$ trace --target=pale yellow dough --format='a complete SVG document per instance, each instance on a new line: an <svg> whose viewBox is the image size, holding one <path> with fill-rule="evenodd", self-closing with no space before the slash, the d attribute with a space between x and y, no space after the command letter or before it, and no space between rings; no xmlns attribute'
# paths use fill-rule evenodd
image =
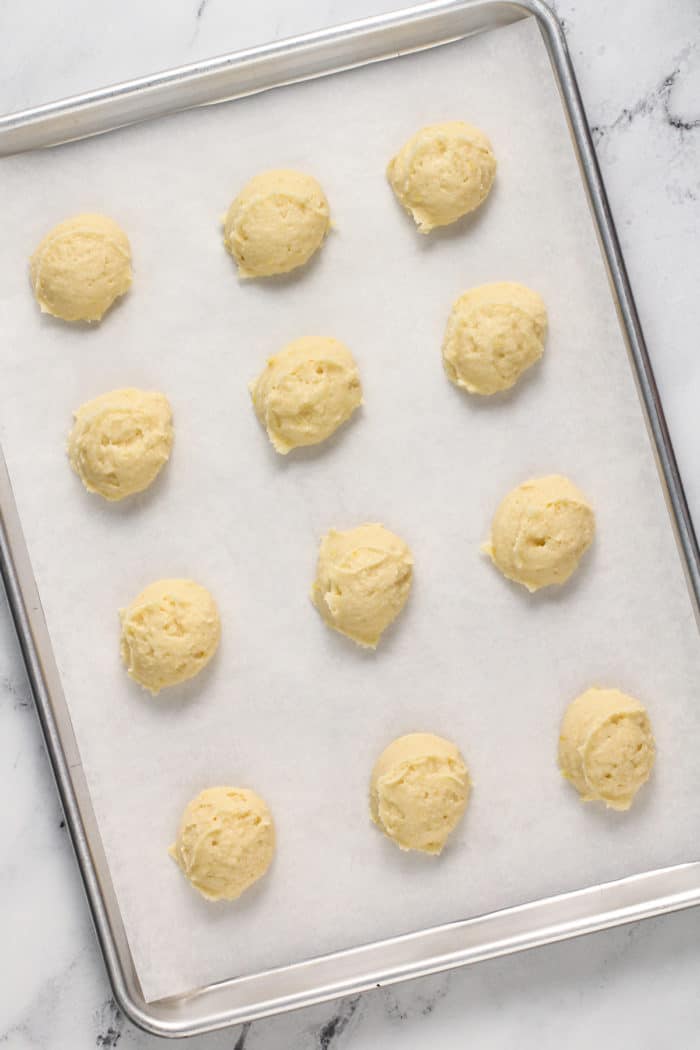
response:
<svg viewBox="0 0 700 1050"><path fill-rule="evenodd" d="M125 294L132 282L130 245L126 234L111 218L98 214L82 214L63 221L51 230L40 243L30 260L30 275L36 299L42 311L67 321L99 321L117 298Z"/></svg>
<svg viewBox="0 0 700 1050"><path fill-rule="evenodd" d="M266 428L269 439L277 451L284 455L296 447L316 444L323 441L347 420L362 402L362 391L358 369L350 351L338 340L322 337L304 337L293 342L269 359L264 370L249 386L257 418Z"/></svg>
<svg viewBox="0 0 700 1050"><path fill-rule="evenodd" d="M563 776L571 782L585 801L603 801L607 807L619 810L629 809L639 789L649 779L655 759L655 744L647 712L637 700L616 689L591 688L579 696L569 705L562 722L559 741L559 765Z"/></svg>
<svg viewBox="0 0 700 1050"><path fill-rule="evenodd" d="M407 141L388 165L387 177L399 201L411 214L420 232L427 234L436 227L449 225L479 207L489 194L496 174L496 161L490 141L481 130L462 121L449 121L422 128Z"/></svg>
<svg viewBox="0 0 700 1050"><path fill-rule="evenodd" d="M224 219L224 244L237 263L239 276L243 278L262 277L286 273L304 265L320 247L330 228L329 204L316 178L301 172L281 169L264 172L252 178L232 202Z"/></svg>
<svg viewBox="0 0 700 1050"><path fill-rule="evenodd" d="M370 791L370 811L373 822L403 850L418 850L431 854L440 854L450 834L462 819L470 793L470 781L467 767L456 745L441 737L426 733L414 733L397 738L382 752L372 772Z"/></svg>
<svg viewBox="0 0 700 1050"><path fill-rule="evenodd" d="M71 465L89 492L98 494L110 501L116 501L144 490L152 483L170 456L173 440L172 413L168 399L162 393L126 388L106 393L82 405L74 413L75 422L68 439L68 454Z"/></svg>
<svg viewBox="0 0 700 1050"><path fill-rule="evenodd" d="M126 609L120 610L121 628L121 656L130 676L154 695L164 688L182 683L198 674L213 657L220 641L220 622L217 607L211 595L204 587L189 579L165 579L156 581L145 588Z"/></svg>
<svg viewBox="0 0 700 1050"><path fill-rule="evenodd" d="M455 303L449 317L442 349L444 367L449 378L454 384L470 393L488 395L511 388L523 373L542 356L547 325L547 314L544 302L538 294L522 284L511 282L500 282L478 286L464 293Z"/></svg>
<svg viewBox="0 0 700 1050"><path fill-rule="evenodd" d="M265 874L271 864L275 847L275 835L272 817L264 801L253 790L223 786L205 789L188 804L183 814L176 841L168 851L194 888L205 898L212 901L236 899Z"/></svg>
<svg viewBox="0 0 700 1050"><path fill-rule="evenodd" d="M321 539L316 578L313 584L311 597L321 616L329 626L364 647L376 648L382 634L401 612L408 598L412 582L413 560L411 551L404 541L380 524L364 524L346 531L331 530Z"/></svg>
<svg viewBox="0 0 700 1050"><path fill-rule="evenodd" d="M582 556L591 544L595 528L594 512L585 497L568 478L558 475L551 475L527 481L510 492L499 506L493 519L490 539L482 548L506 577L524 586L532 592L549 585L564 583L576 569Z"/></svg>

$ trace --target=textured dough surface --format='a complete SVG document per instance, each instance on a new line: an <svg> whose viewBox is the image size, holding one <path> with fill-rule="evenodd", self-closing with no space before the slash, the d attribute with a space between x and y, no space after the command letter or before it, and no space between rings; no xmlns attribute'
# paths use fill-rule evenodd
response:
<svg viewBox="0 0 700 1050"><path fill-rule="evenodd" d="M411 214L420 232L427 234L436 227L449 225L479 207L489 194L496 174L496 161L490 141L481 130L462 121L448 121L422 128L407 141L388 165L387 177L399 201Z"/></svg>
<svg viewBox="0 0 700 1050"><path fill-rule="evenodd" d="M457 747L449 740L427 733L413 733L394 740L381 754L372 772L370 791L370 813L375 824L403 850L418 850L431 854L440 854L450 834L461 820L469 798L470 782L467 768Z"/></svg>
<svg viewBox="0 0 700 1050"><path fill-rule="evenodd" d="M67 321L99 321L116 299L126 293L132 280L130 244L125 233L111 218L98 214L82 214L68 219L54 227L42 240L30 260L30 274L35 296L42 311Z"/></svg>
<svg viewBox="0 0 700 1050"><path fill-rule="evenodd" d="M323 441L347 420L362 402L362 389L358 370L350 350L336 339L322 337L304 337L293 342L269 359L263 372L250 385L250 392L257 418L266 428L269 439L277 451L284 454L297 447L316 444Z"/></svg>
<svg viewBox="0 0 700 1050"><path fill-rule="evenodd" d="M176 841L168 851L194 888L207 900L234 900L266 873L273 858L275 843L274 823L265 802L251 789L222 786L205 789L188 804L183 814Z"/></svg>
<svg viewBox="0 0 700 1050"><path fill-rule="evenodd" d="M409 596L412 581L413 559L410 549L404 541L380 524L364 524L346 531L331 530L321 539L316 578L312 587L312 600L325 622L363 647L376 648L382 634L401 612Z"/></svg>
<svg viewBox="0 0 700 1050"><path fill-rule="evenodd" d="M106 393L80 406L74 413L75 422L68 439L68 454L71 465L89 492L98 494L110 501L116 501L144 490L152 483L170 456L173 440L172 413L168 399L162 393L126 388Z"/></svg>
<svg viewBox="0 0 700 1050"><path fill-rule="evenodd" d="M584 801L603 801L610 809L628 810L637 792L650 776L655 758L655 744L647 712L637 700L616 689L591 688L579 696L569 705L562 722L559 741L559 763L562 774L574 785Z"/></svg>
<svg viewBox="0 0 700 1050"><path fill-rule="evenodd" d="M525 586L531 592L550 585L565 583L576 569L582 556L591 544L595 528L594 512L585 497L567 477L551 475L524 482L506 496L494 514L490 540L482 547L505 577Z"/></svg>
<svg viewBox="0 0 700 1050"><path fill-rule="evenodd" d="M307 174L292 170L281 169L264 172L252 178L232 202L224 219L224 244L237 263L239 276L243 278L261 277L287 273L305 264L321 245L330 227L329 205L324 193L316 179Z"/></svg>
<svg viewBox="0 0 700 1050"><path fill-rule="evenodd" d="M523 373L542 356L547 325L547 314L544 302L539 294L521 284L513 282L500 282L478 286L467 291L456 301L449 316L442 349L444 367L449 378L454 384L470 393L488 395L511 388Z"/></svg>
<svg viewBox="0 0 700 1050"><path fill-rule="evenodd" d="M163 688L181 683L197 675L216 653L220 637L220 622L217 607L211 595L204 587L189 579L161 579L147 586L126 609L120 611L121 625L121 656L130 676L155 696Z"/></svg>

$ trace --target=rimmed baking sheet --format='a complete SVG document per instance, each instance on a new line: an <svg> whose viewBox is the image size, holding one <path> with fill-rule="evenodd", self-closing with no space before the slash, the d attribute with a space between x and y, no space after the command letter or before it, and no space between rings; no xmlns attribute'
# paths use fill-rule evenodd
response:
<svg viewBox="0 0 700 1050"><path fill-rule="evenodd" d="M695 828L698 650L695 622L625 348L548 57L534 19L421 54L116 133L104 138L2 161L7 207L0 302L3 337L2 442L117 897L146 1000L686 858ZM440 860L401 855L368 824L366 784L374 756L392 736L417 727L449 735L463 747L476 785L467 818ZM405 614L375 655L363 653L326 631L307 600L319 535L330 526L345 526L377 519L404 535L416 554L416 588ZM281 460L274 456L252 413L246 387L267 356L296 335L332 333L353 348L365 383L365 409L328 446ZM501 579L477 551L497 502L507 489L531 474L566 472L588 493L599 518L597 540L579 575L562 592L529 597ZM519 279L542 292L552 323L544 360L513 394L487 404L465 399L446 382L438 351L449 305L466 286L497 279ZM63 447L72 409L89 397L122 384L163 389L173 401L177 437L172 463L151 492L126 506L103 506L83 492L67 465ZM562 708L582 687L615 683L648 703L660 752L654 779L628 816L581 806L555 770L556 735ZM246 177L270 165L313 170L328 192L336 228L317 260L301 275L269 283L238 283L220 240L217 218ZM250 784L266 797L278 821L278 853L268 879L234 906L208 906L192 893L166 855L182 806L201 786L219 782ZM189 574L212 588L221 609L225 633L220 654L200 681L153 701L127 681L118 659L116 611L152 578ZM26 258L48 227L68 214L91 209L108 212L128 229L135 256L135 288L98 329L76 330L39 316L27 285ZM395 203L382 175L388 157L417 126L446 116L465 117L489 131L499 160L498 184L484 210L457 228L422 239Z"/></svg>

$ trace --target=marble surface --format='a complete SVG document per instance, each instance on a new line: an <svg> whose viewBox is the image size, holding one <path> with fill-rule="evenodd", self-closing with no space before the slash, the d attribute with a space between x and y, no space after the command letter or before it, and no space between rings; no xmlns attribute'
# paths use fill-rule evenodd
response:
<svg viewBox="0 0 700 1050"><path fill-rule="evenodd" d="M679 0L663 5L656 0L556 0L565 27L692 510L700 521L700 466L696 451L700 434L700 359L696 346L700 320L700 298L697 294L697 246L700 235L700 9L695 0ZM549 1050L564 1044L571 1050L612 1045L652 1050L671 1038L678 1046L694 1046L700 1017L700 913L696 911L660 919L271 1020L186 1042L202 1050L274 1050L434 1046L447 1049L463 1046ZM126 1023L111 998L41 740L18 648L4 602L0 600L0 781L6 797L0 853L0 919L2 963L0 986L0 1047L69 1050L86 1047L151 1049L157 1041ZM5 71L0 109L10 111L142 73L395 7L386 0L265 0L252 6L220 0L174 0L164 3L35 0L34 4L0 4L0 67Z"/></svg>

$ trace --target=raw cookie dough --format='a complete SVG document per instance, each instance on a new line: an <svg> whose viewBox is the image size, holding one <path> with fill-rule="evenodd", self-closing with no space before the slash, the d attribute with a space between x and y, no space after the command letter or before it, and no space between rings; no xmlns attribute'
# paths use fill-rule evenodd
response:
<svg viewBox="0 0 700 1050"><path fill-rule="evenodd" d="M482 548L506 577L524 586L532 592L549 585L564 583L576 569L580 559L592 542L595 526L594 512L583 494L565 476L553 475L527 481L510 492L503 500L494 515L490 539Z"/></svg>
<svg viewBox="0 0 700 1050"><path fill-rule="evenodd" d="M481 130L462 121L449 121L422 128L407 141L388 165L387 177L399 201L411 214L420 232L427 234L436 227L448 225L480 206L489 194L496 172L496 161L490 141Z"/></svg>
<svg viewBox="0 0 700 1050"><path fill-rule="evenodd" d="M169 457L173 441L172 412L168 399L162 393L126 388L106 393L82 405L74 413L75 422L68 440L68 454L71 465L89 492L98 494L110 501L116 501L144 490L152 483Z"/></svg>
<svg viewBox="0 0 700 1050"><path fill-rule="evenodd" d="M35 296L42 311L67 321L99 321L116 299L126 293L132 280L130 244L125 233L111 218L98 214L82 214L66 220L54 227L44 238L30 259L30 274Z"/></svg>
<svg viewBox="0 0 700 1050"><path fill-rule="evenodd" d="M571 782L580 794L583 801L603 801L607 807L619 810L629 809L637 792L650 776L655 758L655 744L647 712L637 700L616 689L591 688L578 697L569 705L562 722L559 741L559 765L563 776Z"/></svg>
<svg viewBox="0 0 700 1050"><path fill-rule="evenodd" d="M370 811L373 822L403 850L415 849L431 854L439 854L464 814L470 793L470 781L467 768L457 747L449 740L427 733L414 733L397 738L382 752L372 772L370 792Z"/></svg>
<svg viewBox="0 0 700 1050"><path fill-rule="evenodd" d="M375 649L382 634L401 612L408 598L412 582L413 560L411 551L404 541L380 524L364 524L346 531L331 530L321 539L316 576L311 593L312 600L327 625L364 647Z"/></svg>
<svg viewBox="0 0 700 1050"><path fill-rule="evenodd" d="M168 851L194 888L208 900L234 900L266 873L273 858L275 843L274 823L265 803L253 790L223 786L205 789L188 804L183 814L176 841Z"/></svg>
<svg viewBox="0 0 700 1050"><path fill-rule="evenodd" d="M334 338L305 337L291 343L270 359L260 376L249 387L257 418L266 428L270 441L278 452L285 454L296 447L316 444L326 439L349 418L362 401L362 389L356 364L348 348Z"/></svg>
<svg viewBox="0 0 700 1050"><path fill-rule="evenodd" d="M286 273L304 265L321 245L330 227L329 205L320 185L312 176L293 170L271 170L253 177L232 202L224 219L224 244L238 265L238 273L241 278L261 277Z"/></svg>
<svg viewBox="0 0 700 1050"><path fill-rule="evenodd" d="M470 393L488 395L508 389L515 384L523 372L542 356L547 325L547 311L540 295L520 283L500 282L478 286L467 291L454 304L448 321L442 349L445 372L454 384Z"/></svg>
<svg viewBox="0 0 700 1050"><path fill-rule="evenodd" d="M184 682L199 673L215 654L220 638L220 622L217 607L211 595L204 587L189 579L162 579L154 582L144 589L125 610L120 610L121 628L121 657L131 677L154 695L163 688Z"/></svg>

